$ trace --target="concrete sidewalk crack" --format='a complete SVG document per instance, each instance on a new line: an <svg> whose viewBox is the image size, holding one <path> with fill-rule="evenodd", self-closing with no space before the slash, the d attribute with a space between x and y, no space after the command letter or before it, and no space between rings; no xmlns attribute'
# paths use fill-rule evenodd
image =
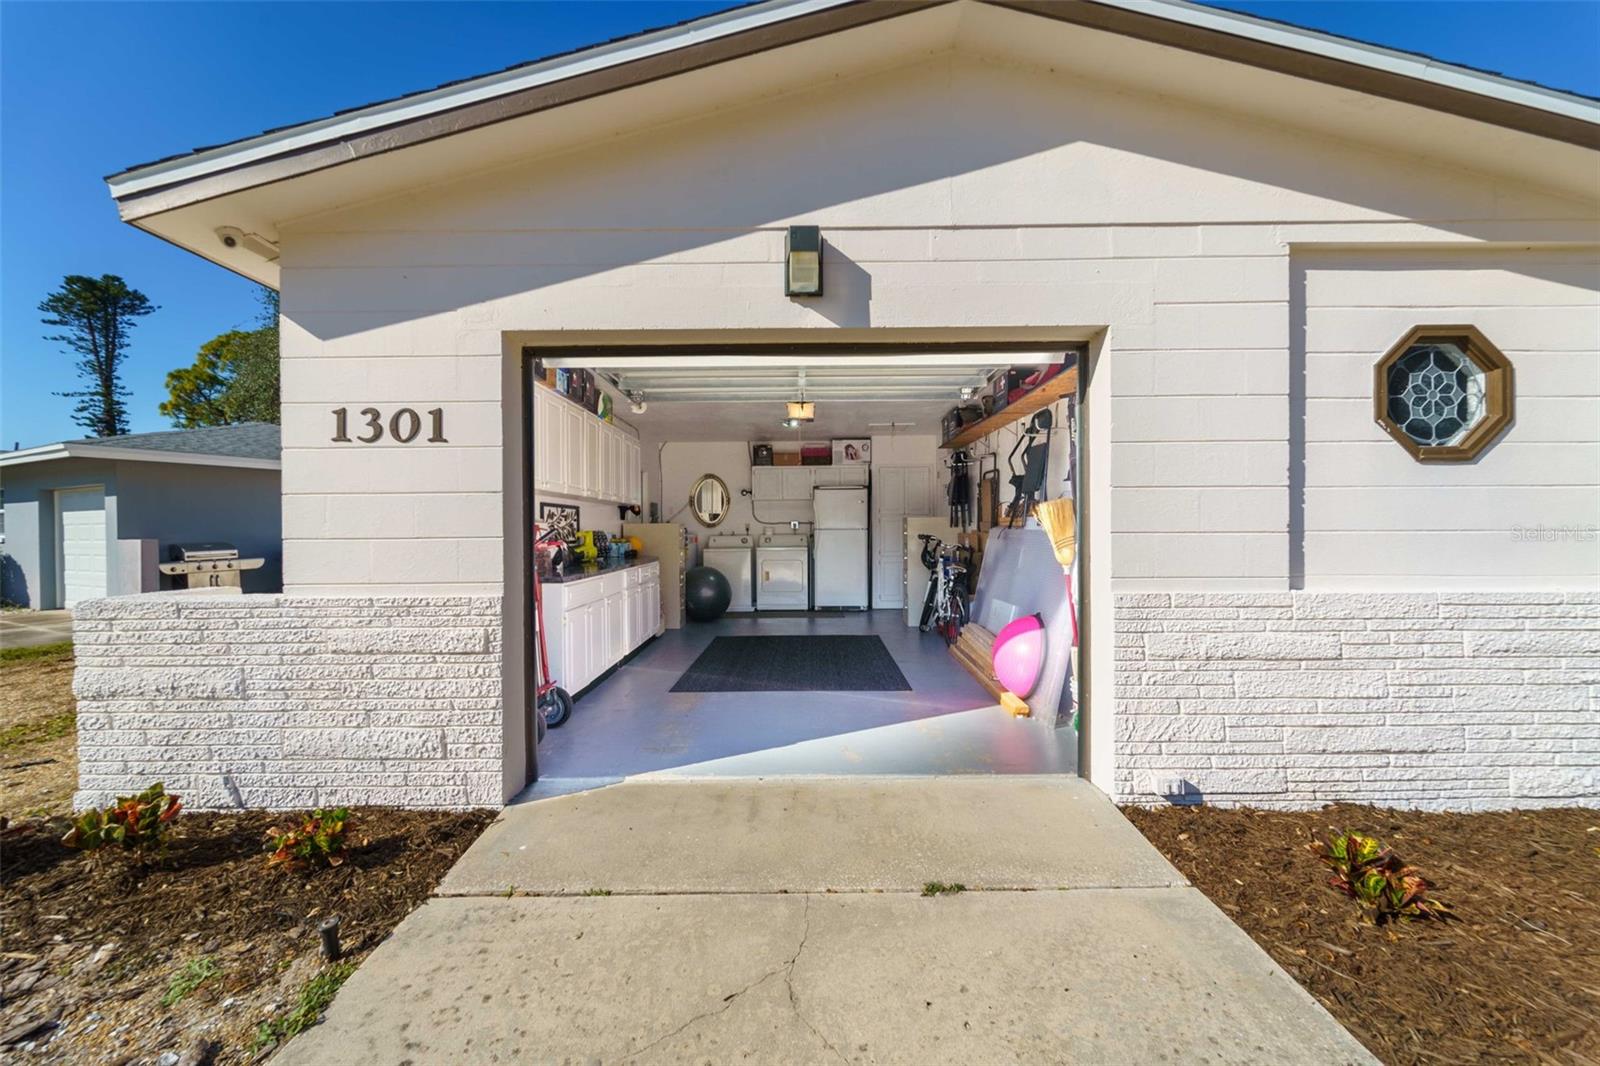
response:
<svg viewBox="0 0 1600 1066"><path fill-rule="evenodd" d="M832 1042L828 1040L806 1016L800 1007L793 981L793 975L795 967L808 942L811 925L810 912L811 898L808 894L804 899L803 927L799 945L783 969L785 983L790 1004L797 1018L816 1036L819 1041L842 1062L848 1064L849 1060Z"/></svg>
<svg viewBox="0 0 1600 1066"><path fill-rule="evenodd" d="M736 991L724 997L721 1007L695 1015L681 1025L629 1053L629 1059L635 1059L657 1046L684 1032L697 1023L720 1015L729 1010L738 999L766 981L784 972L783 966L768 972Z"/></svg>

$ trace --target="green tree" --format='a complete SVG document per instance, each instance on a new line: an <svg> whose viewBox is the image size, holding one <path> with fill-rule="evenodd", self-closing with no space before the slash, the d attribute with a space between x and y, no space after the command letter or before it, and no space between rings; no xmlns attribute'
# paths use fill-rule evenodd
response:
<svg viewBox="0 0 1600 1066"><path fill-rule="evenodd" d="M138 318L157 310L144 294L128 286L119 276L108 274L97 277L66 275L59 289L47 296L39 305L44 324L62 329L62 333L48 335L45 339L63 344L78 355L77 370L87 386L80 391L57 393L77 401L72 420L95 436L112 436L127 433L126 389L121 385L120 374L131 330Z"/></svg>
<svg viewBox="0 0 1600 1066"><path fill-rule="evenodd" d="M244 331L234 330L218 336L202 345L192 366L171 370L165 378L170 398L160 404L160 412L180 428L227 425L240 421L228 395L242 351L250 335Z"/></svg>
<svg viewBox="0 0 1600 1066"><path fill-rule="evenodd" d="M279 373L277 293L264 289L261 325L255 330L231 330L203 344L193 365L170 371L166 379L170 399L160 404L160 412L182 428L235 424L242 422L279 422Z"/></svg>

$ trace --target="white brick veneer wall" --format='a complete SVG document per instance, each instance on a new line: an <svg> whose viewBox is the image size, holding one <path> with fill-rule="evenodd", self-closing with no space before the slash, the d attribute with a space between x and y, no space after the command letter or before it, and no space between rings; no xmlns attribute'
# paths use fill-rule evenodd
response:
<svg viewBox="0 0 1600 1066"><path fill-rule="evenodd" d="M501 598L489 596L426 597L196 596L153 595L92 600L75 611L79 750L78 806L101 803L160 779L192 807L306 807L322 804L386 804L453 808L501 804Z"/></svg>
<svg viewBox="0 0 1600 1066"><path fill-rule="evenodd" d="M1338 799L1408 807L1466 809L1600 804L1600 593L1375 593L1285 592L1275 593L1141 593L1116 596L1116 790L1123 801L1157 804L1161 779L1181 778L1189 783L1188 802L1306 808Z"/></svg>

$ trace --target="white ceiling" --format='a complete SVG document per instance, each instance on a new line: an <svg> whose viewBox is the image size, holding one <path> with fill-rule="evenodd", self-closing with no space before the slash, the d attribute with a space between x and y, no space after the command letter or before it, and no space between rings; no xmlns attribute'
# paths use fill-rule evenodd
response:
<svg viewBox="0 0 1600 1066"><path fill-rule="evenodd" d="M1056 362L1063 357L1060 349L1025 352L937 353L882 355L831 353L773 356L692 355L567 357L548 360L551 364L588 367L615 385L621 394L643 398L645 413L633 414L625 402L618 403L616 414L649 441L780 440L810 441L892 434L938 434L942 416L960 401L963 387L979 390L994 371L1007 366ZM815 403L816 420L794 429L781 426L787 401L802 399Z"/></svg>
<svg viewBox="0 0 1600 1066"><path fill-rule="evenodd" d="M670 441L823 441L838 437L865 437L892 433L938 435L941 416L958 402L954 395L940 400L904 401L816 400L816 421L794 430L778 425L785 413L782 401L712 402L649 402L645 414L631 414L624 405L617 410L617 417L636 428L644 440L656 443Z"/></svg>

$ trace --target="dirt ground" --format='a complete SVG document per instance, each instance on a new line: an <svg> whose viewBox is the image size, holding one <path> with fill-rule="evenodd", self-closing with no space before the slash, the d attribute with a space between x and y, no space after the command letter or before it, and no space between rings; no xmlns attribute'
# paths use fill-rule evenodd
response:
<svg viewBox="0 0 1600 1066"><path fill-rule="evenodd" d="M0 1060L135 1066L251 1062L271 1052L273 1035L297 1015L314 1019L350 967L330 967L319 958L317 924L337 915L347 960L358 961L429 895L441 877L494 816L486 811L462 813L356 809L348 826L353 852L343 866L306 875L266 867L266 830L288 823L287 814L180 814L165 856L143 867L119 853L94 857L61 846L77 778L71 648L55 648L0 662L0 810L11 822L0 837L0 997Z"/></svg>
<svg viewBox="0 0 1600 1066"><path fill-rule="evenodd" d="M364 807L351 812L349 839L360 843L341 867L304 874L266 867L266 830L287 823L287 816L260 812L179 815L166 856L143 867L120 853L94 857L61 846L66 819L14 822L0 842L6 858L0 872L0 918L6 933L0 967L6 1002L0 1009L0 1054L54 1062L154 1066L166 1055L165 1064L248 1063L272 1045L262 1028L283 1023L320 986L330 994L346 971L331 971L318 957L318 923L337 915L346 959L358 961L430 894L442 875L493 818L493 812L427 812Z"/></svg>
<svg viewBox="0 0 1600 1066"><path fill-rule="evenodd" d="M0 814L15 818L65 813L70 810L77 775L74 701L71 692L73 661L70 646L40 650L43 654L0 663Z"/></svg>
<svg viewBox="0 0 1600 1066"><path fill-rule="evenodd" d="M1600 811L1575 808L1471 814L1422 813L1341 804L1310 813L1208 808L1124 809L1129 818L1165 855L1384 1062L1391 1064L1514 1062L1592 1066L1600 1061ZM1376 835L1434 883L1433 894L1453 906L1457 920L1409 922L1379 928L1363 922L1353 902L1327 885L1328 872L1304 845L1331 827Z"/></svg>

